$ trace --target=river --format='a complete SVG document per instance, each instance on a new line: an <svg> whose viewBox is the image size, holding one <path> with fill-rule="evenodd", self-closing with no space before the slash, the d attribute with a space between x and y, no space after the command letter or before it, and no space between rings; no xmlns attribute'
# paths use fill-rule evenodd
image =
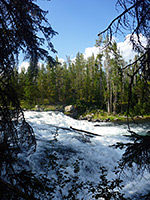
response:
<svg viewBox="0 0 150 200"><path fill-rule="evenodd" d="M33 171L38 174L47 173L47 176L56 178L52 164L59 169L61 168L62 173L67 173L71 177L73 177L75 165L78 165L78 182L90 182L96 185L99 181L99 171L100 167L104 167L108 172L108 179L115 178L114 170L118 165L118 161L120 160L124 150L116 149L109 147L117 142L127 142L130 140L123 135L129 135L128 128L126 123L98 122L95 123L82 120L76 120L67 116L60 112L45 112L25 111L25 117L26 119L34 129L37 141L37 148L36 152L28 157L28 161L29 161ZM123 182L124 187L122 191L128 197L132 197L139 194L144 194L150 187L150 175L146 170L142 177L140 174L133 176L131 170L126 170L124 174L121 174L121 178ZM131 129L139 134L144 134L148 131L150 131L150 121L144 121L137 124L131 124ZM91 199L90 193L86 190L78 193L78 199ZM57 166L54 162L50 164L46 159L46 155L48 156L52 155L57 157ZM56 194L54 199L60 199L60 190L55 190ZM69 188L70 181L67 186L61 189L61 193L66 194L66 188ZM82 130L77 132L75 129Z"/></svg>

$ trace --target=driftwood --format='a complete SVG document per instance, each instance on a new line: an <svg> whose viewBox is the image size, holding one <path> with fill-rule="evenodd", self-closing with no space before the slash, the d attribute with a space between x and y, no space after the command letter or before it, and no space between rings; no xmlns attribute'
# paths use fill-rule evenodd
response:
<svg viewBox="0 0 150 200"><path fill-rule="evenodd" d="M87 136L89 137L100 136L101 138L101 135L87 131L79 129L73 128L71 125L69 128L65 127L61 127L53 125L51 125L51 127L55 127L57 130L61 129L69 131L77 131L78 133L82 132L83 133Z"/></svg>
<svg viewBox="0 0 150 200"><path fill-rule="evenodd" d="M86 133L87 136L101 136L101 135L87 131L79 129L74 128L70 126L70 130L71 129L75 131Z"/></svg>

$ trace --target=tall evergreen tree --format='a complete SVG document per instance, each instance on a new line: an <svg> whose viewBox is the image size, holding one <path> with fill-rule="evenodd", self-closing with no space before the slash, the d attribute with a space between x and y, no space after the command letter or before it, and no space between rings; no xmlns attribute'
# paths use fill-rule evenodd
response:
<svg viewBox="0 0 150 200"><path fill-rule="evenodd" d="M128 98L128 107L127 112L129 116L132 106L132 102L136 102L136 96L134 96L134 87L137 82L137 77L139 76L141 80L140 80L143 85L144 83L143 93L142 97L146 100L150 106L149 98L150 94L149 86L150 82L150 36L149 38L150 32L150 28L149 24L150 20L150 1L148 0L142 1L144 0L118 0L116 4L123 9L122 13L115 18L106 29L99 34L106 34L108 38L109 45L112 41L112 36L117 34L118 32L124 35L128 30L131 33L130 38L134 50L135 50L142 55L123 69L128 70L129 82L128 89L129 93ZM130 134L132 135L128 136L132 139L132 142L128 142L127 144L117 144L116 146L120 148L126 147L125 153L123 155L121 165L123 169L125 166L132 167L134 162L134 169L137 165L137 170L142 171L146 170L150 171L150 162L149 164L150 156L150 138L149 133L145 133L145 135L140 135L131 130L130 126L128 126ZM141 42L141 33L147 40L147 44L145 47ZM149 190L148 194L144 196L144 199L149 199ZM130 23L128 22L130 18ZM139 111L141 108L139 106Z"/></svg>
<svg viewBox="0 0 150 200"><path fill-rule="evenodd" d="M13 188L19 186L22 181L18 174L14 172L13 161L17 160L16 158L16 154L23 149L27 151L33 146L35 147L35 139L32 128L27 123L24 118L23 112L20 106L19 97L14 86L12 82L12 77L14 73L14 68L17 64L18 56L21 51L25 54L26 58L31 58L31 59L35 65L40 57L42 60L45 56L50 62L54 60L49 56L49 52L42 47L46 41L51 51L55 52L54 48L51 42L51 37L55 35L56 33L48 22L45 16L47 12L43 11L33 0L14 0L16 1L8 0L0 0L0 122L1 120L0 129L0 183L1 187L5 182L4 190L0 190L0 195L2 199L6 195L9 190L8 185L3 178L13 184ZM42 39L36 34L40 31L43 35ZM27 196L30 195L28 190L23 190L27 192ZM27 186L22 184L22 188ZM13 191L18 191L17 189Z"/></svg>
<svg viewBox="0 0 150 200"><path fill-rule="evenodd" d="M83 54L82 54L78 52L76 56L75 63L75 76L76 74L75 89L77 94L77 98L81 100L83 100L83 84L84 80L85 64L85 60Z"/></svg>
<svg viewBox="0 0 150 200"><path fill-rule="evenodd" d="M95 59L93 54L92 56L87 59L86 70L86 74L85 79L86 77L86 82L84 86L84 90L85 90L87 94L86 95L87 101L91 102L91 104L94 100L94 97L96 89L96 81L98 81L94 78L96 78L95 75L96 77L95 66Z"/></svg>
<svg viewBox="0 0 150 200"><path fill-rule="evenodd" d="M110 64L111 59L110 55L111 51L109 47L107 46L105 49L104 54L105 58L104 65L106 73L106 78L107 88L106 95L107 107L107 111L108 113L112 113L112 89L111 78L111 74L112 70ZM104 44L106 43L108 39L106 37L106 41L105 39Z"/></svg>
<svg viewBox="0 0 150 200"><path fill-rule="evenodd" d="M37 80L37 85L39 93L38 96L38 104L44 104L49 103L47 99L48 86L47 83L47 75L46 66L45 68L44 64L42 64L41 69L39 69Z"/></svg>
<svg viewBox="0 0 150 200"><path fill-rule="evenodd" d="M70 101L75 104L77 96L75 95L77 94L76 87L76 68L74 62L73 63L69 57L67 59L68 71L70 79L70 88L71 92L70 97Z"/></svg>
<svg viewBox="0 0 150 200"><path fill-rule="evenodd" d="M111 49L112 47L112 53L113 59L112 57L110 61L111 71L111 77L112 93L112 111L115 115L117 113L117 109L119 109L119 98L121 98L120 95L122 87L122 80L121 82L122 76L122 72L121 74L122 68L123 60L117 48L117 43L115 42L113 42Z"/></svg>
<svg viewBox="0 0 150 200"><path fill-rule="evenodd" d="M101 53L99 54L98 54L95 61L95 65L97 73L96 78L97 76L97 84L96 95L95 99L96 98L98 103L102 109L105 109L105 92L106 82L106 78L105 73L102 67L103 67L102 60L103 54Z"/></svg>
<svg viewBox="0 0 150 200"><path fill-rule="evenodd" d="M108 43L109 45L112 41L112 37L113 35L117 36L117 33L121 33L124 37L124 32L125 34L128 30L131 34L130 35L130 40L133 46L133 49L137 51L139 53L141 53L141 56L135 61L127 66L125 67L128 68L132 65L133 66L134 66L136 62L140 62L139 68L131 75L129 76L131 77L130 84L131 82L130 87L128 113L129 115L129 110L131 99L132 88L134 76L139 72L141 73L141 76L146 85L148 85L150 74L150 69L149 65L150 59L150 48L149 27L150 16L149 14L150 4L149 0L133 0L129 1L123 0L118 0L117 2L117 6L118 6L123 10L121 14L116 17L105 30L100 33L99 32L99 36L103 34L103 37L105 40L104 35L106 35ZM142 44L140 35L144 35L147 40L147 45L145 46ZM130 24L128 20L128 19L130 19Z"/></svg>

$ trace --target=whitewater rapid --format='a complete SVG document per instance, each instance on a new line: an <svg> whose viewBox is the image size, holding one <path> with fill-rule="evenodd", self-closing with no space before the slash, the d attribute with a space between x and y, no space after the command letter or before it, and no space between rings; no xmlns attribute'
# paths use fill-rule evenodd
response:
<svg viewBox="0 0 150 200"><path fill-rule="evenodd" d="M52 152L56 152L59 157L59 162L63 164L71 175L72 171L71 167L74 160L79 160L80 164L80 179L85 182L85 181L89 181L97 183L99 181L98 170L99 172L99 167L104 166L108 171L108 178L112 179L115 176L113 171L118 165L118 161L120 160L124 150L115 149L110 146L118 142L127 142L130 140L124 136L129 134L127 130L128 128L126 123L117 123L107 122L95 123L82 120L76 120L67 116L60 112L45 112L25 111L25 117L27 121L32 127L36 136L37 142L37 149L35 153L28 158L29 161L32 165L32 170L38 173L43 173L39 162L43 159L45 155L45 151ZM124 186L123 192L128 196L139 193L144 193L150 186L150 180L149 182L150 175L146 171L143 177L139 175L132 177L131 172L127 171L122 177L125 188ZM147 123L143 124L131 125L133 131L137 132L141 134L148 130L149 126ZM98 135L94 135L96 136L85 134L84 131L94 133ZM82 130L81 132L70 129L71 127ZM55 195L55 200L59 199L59 195ZM49 171L48 173L50 177L51 176Z"/></svg>

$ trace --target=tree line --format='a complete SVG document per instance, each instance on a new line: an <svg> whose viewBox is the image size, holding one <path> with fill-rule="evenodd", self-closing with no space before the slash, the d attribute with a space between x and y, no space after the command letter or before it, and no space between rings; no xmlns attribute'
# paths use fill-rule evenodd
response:
<svg viewBox="0 0 150 200"><path fill-rule="evenodd" d="M130 88L132 85L132 99L130 107L130 113L135 114L148 114L150 111L149 106L149 102L144 99L145 98L149 99L149 94L142 95L146 90L144 81L141 77L141 70L132 77L132 76L139 67L140 63L136 63L127 68L125 67L127 64L117 48L117 43L113 41L113 44L102 51L95 57L94 54L86 59L82 53L78 52L73 62L68 56L66 62L60 63L58 57L56 57L56 62L52 64L51 63L43 64L39 67L38 65L33 67L32 61L30 61L27 71L23 68L20 74L16 71L14 81L15 82L21 103L24 108L33 108L36 104L41 105L60 103L63 104L71 104L75 105L80 109L95 105L99 108L112 114L126 114L130 95ZM101 37L97 42L97 46L101 46ZM135 60L139 59L138 58L137 54L134 59Z"/></svg>

